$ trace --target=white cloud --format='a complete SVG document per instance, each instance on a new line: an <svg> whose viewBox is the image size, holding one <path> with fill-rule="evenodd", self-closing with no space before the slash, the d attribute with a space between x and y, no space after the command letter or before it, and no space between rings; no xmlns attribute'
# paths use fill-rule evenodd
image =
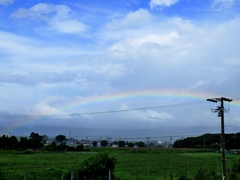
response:
<svg viewBox="0 0 240 180"><path fill-rule="evenodd" d="M147 10L143 9L140 9L134 12L130 12L125 18L118 20L114 20L106 25L106 28L111 29L116 29L129 27L133 27L145 24L149 22L150 22L151 16L151 15Z"/></svg>
<svg viewBox="0 0 240 180"><path fill-rule="evenodd" d="M196 89L202 86L207 85L211 83L211 80L199 80L198 82L190 86L190 88L191 90Z"/></svg>
<svg viewBox="0 0 240 180"><path fill-rule="evenodd" d="M124 74L127 70L123 65L115 63L116 64L112 63L105 63L107 64L100 65L97 67L96 68L96 73L98 73L100 75L107 75L105 76L109 78L121 76L124 75Z"/></svg>
<svg viewBox="0 0 240 180"><path fill-rule="evenodd" d="M25 110L29 113L27 114L40 115L45 115L53 113L57 110L56 109L45 103L40 103L35 106L33 107L35 108L31 108L27 110L27 109Z"/></svg>
<svg viewBox="0 0 240 180"><path fill-rule="evenodd" d="M66 97L57 95L53 95L55 96L50 96L40 100L39 103L44 104L55 104L60 102L66 99Z"/></svg>
<svg viewBox="0 0 240 180"><path fill-rule="evenodd" d="M0 4L4 5L8 5L13 3L15 1L13 0L0 0Z"/></svg>
<svg viewBox="0 0 240 180"><path fill-rule="evenodd" d="M233 6L235 2L235 0L214 0L212 6L213 4L213 7L228 8L234 7Z"/></svg>
<svg viewBox="0 0 240 180"><path fill-rule="evenodd" d="M8 54L7 58L8 57L11 57L11 59L17 59L19 60L15 62L22 67L23 63L27 62L25 61L32 62L33 64L37 64L38 68L44 64L45 63L38 63L37 59L42 59L51 58L51 62L50 60L49 63L53 62L54 58L54 57L58 57L58 63L61 59L59 56L60 54L62 58L64 57L68 57L73 56L80 55L84 53L88 53L89 51L85 46L83 50L82 47L75 45L70 45L65 42L65 44L49 44L48 42L44 42L40 40L28 38L26 37L17 35L12 33L8 33L3 31L0 31L0 41L6 43L1 43L0 46L0 53ZM30 64L32 63L29 63L24 65L29 66L32 65ZM45 65L44 69L49 68ZM62 64L60 63L59 62L58 67ZM36 61L31 61L34 59ZM30 68L34 68L36 67L32 67ZM21 64L20 62L21 59Z"/></svg>
<svg viewBox="0 0 240 180"><path fill-rule="evenodd" d="M50 27L51 28L63 33L70 33L68 34L75 33L79 33L83 32L87 29L87 25L84 24L76 19L73 18L71 9L67 6L63 5L56 5L40 3L28 9L24 8L21 8L17 11L11 15L11 17L19 19L20 18L29 18L32 20L40 20L46 22Z"/></svg>
<svg viewBox="0 0 240 180"><path fill-rule="evenodd" d="M135 111L125 112L123 117L121 118L135 121L152 121L163 122L165 120L169 120L174 118L175 117L171 114L164 112L165 111L159 112L154 110L148 109L149 110ZM121 109L122 110L130 109L127 104L122 104ZM120 114L120 118L122 115L123 114Z"/></svg>
<svg viewBox="0 0 240 180"><path fill-rule="evenodd" d="M174 116L173 115L162 111L163 112L159 112L152 110L147 110L143 111L134 111L127 113L127 119L137 121L147 121L164 122L162 121L166 122L163 120L169 120L174 118Z"/></svg>
<svg viewBox="0 0 240 180"><path fill-rule="evenodd" d="M163 7L168 7L177 3L179 0L151 0L150 3L150 5L151 9L152 9L158 6Z"/></svg>
<svg viewBox="0 0 240 180"><path fill-rule="evenodd" d="M179 39L179 34L176 32L170 32L170 33L162 35L154 34L150 34L142 37L134 38L129 38L123 42L118 43L112 46L110 49L112 52L115 51L120 51L122 52L131 50L132 51L137 49L141 47L142 45L150 43L156 44L160 46L170 46L176 41Z"/></svg>
<svg viewBox="0 0 240 180"><path fill-rule="evenodd" d="M60 20L56 18L54 19L52 19L49 23L53 29L56 29L63 33L70 33L68 34L77 33L84 32L86 28L86 25L76 20Z"/></svg>

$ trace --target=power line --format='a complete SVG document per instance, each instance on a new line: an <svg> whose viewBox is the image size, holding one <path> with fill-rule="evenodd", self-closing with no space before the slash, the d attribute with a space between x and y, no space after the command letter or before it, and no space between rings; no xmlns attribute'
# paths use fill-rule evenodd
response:
<svg viewBox="0 0 240 180"><path fill-rule="evenodd" d="M188 102L173 104L157 106L146 107L130 109L118 110L100 111L93 112L79 113L73 113L57 114L53 114L35 115L20 115L16 114L12 115L7 114L3 115L0 115L0 119L2 117L16 117L14 116L20 117L18 116L27 117L40 117L57 116L62 116L66 115L71 116L88 115L99 114L118 113L123 112L134 111L145 110L152 109L156 109L172 107L185 106L193 105L198 104L202 104L207 102L205 101L191 101L193 102Z"/></svg>

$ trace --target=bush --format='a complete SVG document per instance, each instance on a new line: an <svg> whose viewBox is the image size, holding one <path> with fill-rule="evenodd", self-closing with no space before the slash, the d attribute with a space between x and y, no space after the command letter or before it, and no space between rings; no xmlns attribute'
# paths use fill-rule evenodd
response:
<svg viewBox="0 0 240 180"><path fill-rule="evenodd" d="M209 174L206 168L202 168L202 166L198 171L198 172L194 178L194 180L217 180L221 179L221 175L217 175L214 171L210 171Z"/></svg>
<svg viewBox="0 0 240 180"><path fill-rule="evenodd" d="M123 141L118 141L118 146L121 147L125 147L125 142Z"/></svg>
<svg viewBox="0 0 240 180"><path fill-rule="evenodd" d="M77 151L83 151L84 147L82 144L80 146L79 144L76 148Z"/></svg>
<svg viewBox="0 0 240 180"><path fill-rule="evenodd" d="M26 150L22 151L22 154L34 154L36 153L32 150Z"/></svg>
<svg viewBox="0 0 240 180"><path fill-rule="evenodd" d="M67 180L71 178L71 172L74 168L74 180L95 179L103 179L109 176L109 170L111 170L112 174L113 174L115 166L117 162L118 161L114 158L110 158L107 153L101 153L84 161L81 163L74 166L69 172L67 176ZM112 176L112 179L114 179L114 176Z"/></svg>
<svg viewBox="0 0 240 180"><path fill-rule="evenodd" d="M131 141L128 145L128 147L134 147L134 145Z"/></svg>
<svg viewBox="0 0 240 180"><path fill-rule="evenodd" d="M202 145L195 145L194 148L203 148Z"/></svg>

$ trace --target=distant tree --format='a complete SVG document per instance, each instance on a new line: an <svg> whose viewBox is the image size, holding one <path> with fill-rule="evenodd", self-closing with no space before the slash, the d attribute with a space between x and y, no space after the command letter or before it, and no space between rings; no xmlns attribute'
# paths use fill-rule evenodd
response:
<svg viewBox="0 0 240 180"><path fill-rule="evenodd" d="M32 132L30 135L30 138L34 139L35 138L42 140L42 136L41 136L37 133Z"/></svg>
<svg viewBox="0 0 240 180"><path fill-rule="evenodd" d="M18 149L23 150L25 150L29 148L29 141L27 137L20 137L20 139L18 145Z"/></svg>
<svg viewBox="0 0 240 180"><path fill-rule="evenodd" d="M43 148L42 137L43 136L41 136L37 133L32 132L30 135L29 141L30 147L30 148L35 149L42 149Z"/></svg>
<svg viewBox="0 0 240 180"><path fill-rule="evenodd" d="M104 147L106 147L108 143L106 140L102 140L101 142L101 146Z"/></svg>
<svg viewBox="0 0 240 180"><path fill-rule="evenodd" d="M40 136L42 137L42 142L43 144L47 143L48 139L48 137L49 136L45 135Z"/></svg>
<svg viewBox="0 0 240 180"><path fill-rule="evenodd" d="M145 147L145 143L141 141L140 140L137 144L138 147Z"/></svg>
<svg viewBox="0 0 240 180"><path fill-rule="evenodd" d="M240 140L240 133L235 133L237 134L232 134L229 136L230 137L226 139L226 148L229 149L240 149L240 142L239 144Z"/></svg>
<svg viewBox="0 0 240 180"><path fill-rule="evenodd" d="M57 145L56 148L57 151L64 151L70 148L67 148L70 146L68 146L64 143Z"/></svg>
<svg viewBox="0 0 240 180"><path fill-rule="evenodd" d="M2 135L2 137L0 137L0 149L5 149L12 150L17 148L18 141L16 137L14 136L10 136L10 137L6 135Z"/></svg>
<svg viewBox="0 0 240 180"><path fill-rule="evenodd" d="M9 149L9 140L8 136L2 135L2 137L0 139L0 148L3 149Z"/></svg>
<svg viewBox="0 0 240 180"><path fill-rule="evenodd" d="M194 148L203 148L202 145L195 145Z"/></svg>
<svg viewBox="0 0 240 180"><path fill-rule="evenodd" d="M220 149L221 148L220 144L211 144L213 145L209 146L209 148L214 149Z"/></svg>
<svg viewBox="0 0 240 180"><path fill-rule="evenodd" d="M68 151L76 151L76 147L68 146L67 145L65 149L62 150L68 149L66 150Z"/></svg>
<svg viewBox="0 0 240 180"><path fill-rule="evenodd" d="M97 147L97 141L93 141L92 143L93 147Z"/></svg>
<svg viewBox="0 0 240 180"><path fill-rule="evenodd" d="M64 135L59 135L55 137L55 140L56 142L61 144L66 143L66 136Z"/></svg>
<svg viewBox="0 0 240 180"><path fill-rule="evenodd" d="M174 148L192 148L196 146L197 145L203 145L205 147L209 147L213 144L221 144L219 143L220 139L220 134L212 134L208 133L197 137L189 137L176 140L173 145ZM228 139L233 135L225 134L225 139L227 143Z"/></svg>
<svg viewBox="0 0 240 180"><path fill-rule="evenodd" d="M84 147L82 144L80 146L79 144L76 148L77 151L83 151Z"/></svg>
<svg viewBox="0 0 240 180"><path fill-rule="evenodd" d="M134 145L131 141L129 144L128 142L128 147L134 147Z"/></svg>
<svg viewBox="0 0 240 180"><path fill-rule="evenodd" d="M51 148L52 150L56 150L56 145L57 147L56 142L53 141L51 144Z"/></svg>
<svg viewBox="0 0 240 180"><path fill-rule="evenodd" d="M121 147L125 147L125 142L123 141L118 141L118 146Z"/></svg>
<svg viewBox="0 0 240 180"><path fill-rule="evenodd" d="M18 141L16 137L15 136L11 136L9 139L9 145L8 145L10 150L17 149L18 143Z"/></svg>

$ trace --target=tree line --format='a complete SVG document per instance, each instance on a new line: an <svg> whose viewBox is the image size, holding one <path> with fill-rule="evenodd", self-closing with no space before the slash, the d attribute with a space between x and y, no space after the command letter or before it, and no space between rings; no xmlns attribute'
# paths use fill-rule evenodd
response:
<svg viewBox="0 0 240 180"><path fill-rule="evenodd" d="M75 147L68 146L66 143L67 139L65 135L57 135L54 139L50 144L46 144L48 140L48 136L44 135L40 135L37 133L32 132L29 137L20 137L19 140L16 136L12 136L2 135L0 138L0 149L5 150L45 150L60 151L64 150L79 151L83 151L84 149L83 145L79 145Z"/></svg>
<svg viewBox="0 0 240 180"><path fill-rule="evenodd" d="M106 140L102 140L99 142L101 147L105 147L110 145L112 146L117 145L119 147L133 147L135 146L140 147L144 147L146 146L144 142L141 141L137 142L130 142L126 141L126 142L122 140L118 141L114 141L110 143ZM93 147L97 147L98 145L98 141L93 141L92 143Z"/></svg>
<svg viewBox="0 0 240 180"><path fill-rule="evenodd" d="M221 134L214 134L208 133L200 136L194 137L189 137L176 140L173 145L174 148L209 148L220 149L221 147ZM240 132L236 133L225 134L225 145L226 149L240 149Z"/></svg>
<svg viewBox="0 0 240 180"><path fill-rule="evenodd" d="M76 146L71 146L67 145L67 139L65 135L57 135L51 143L48 143L48 136L44 135L39 135L38 133L32 132L29 137L23 137L17 138L16 136L12 136L2 135L2 137L0 137L0 149L5 150L38 150L59 151L67 150L72 151L79 151L88 150L86 147L84 150L84 145L80 144ZM145 143L141 141L133 143L134 142L126 142L121 140L119 141L114 141L110 143L106 140L103 140L99 141L95 141L91 142L92 147L97 147L98 145L102 147L105 147L111 145L118 145L118 147L135 147L133 146L141 147L145 147Z"/></svg>
<svg viewBox="0 0 240 180"><path fill-rule="evenodd" d="M3 135L0 138L0 149L7 150L25 150L30 149L37 150L41 149L57 151L60 150L82 151L84 148L82 144L75 147L70 146L66 145L67 139L65 135L57 135L52 142L47 144L48 138L46 135L40 135L37 133L32 132L29 137L22 137L18 138L14 136L9 136ZM214 134L208 133L200 136L183 138L176 140L173 145L174 148L206 148L221 149L221 134ZM226 149L240 149L240 132L237 133L225 134L225 145ZM117 145L120 147L131 147L135 146L140 147L145 147L144 142L140 141L135 143L122 141L115 141L110 144L113 145ZM104 147L109 145L108 140L100 140L100 146ZM92 144L93 148L97 146L98 141L93 141Z"/></svg>

